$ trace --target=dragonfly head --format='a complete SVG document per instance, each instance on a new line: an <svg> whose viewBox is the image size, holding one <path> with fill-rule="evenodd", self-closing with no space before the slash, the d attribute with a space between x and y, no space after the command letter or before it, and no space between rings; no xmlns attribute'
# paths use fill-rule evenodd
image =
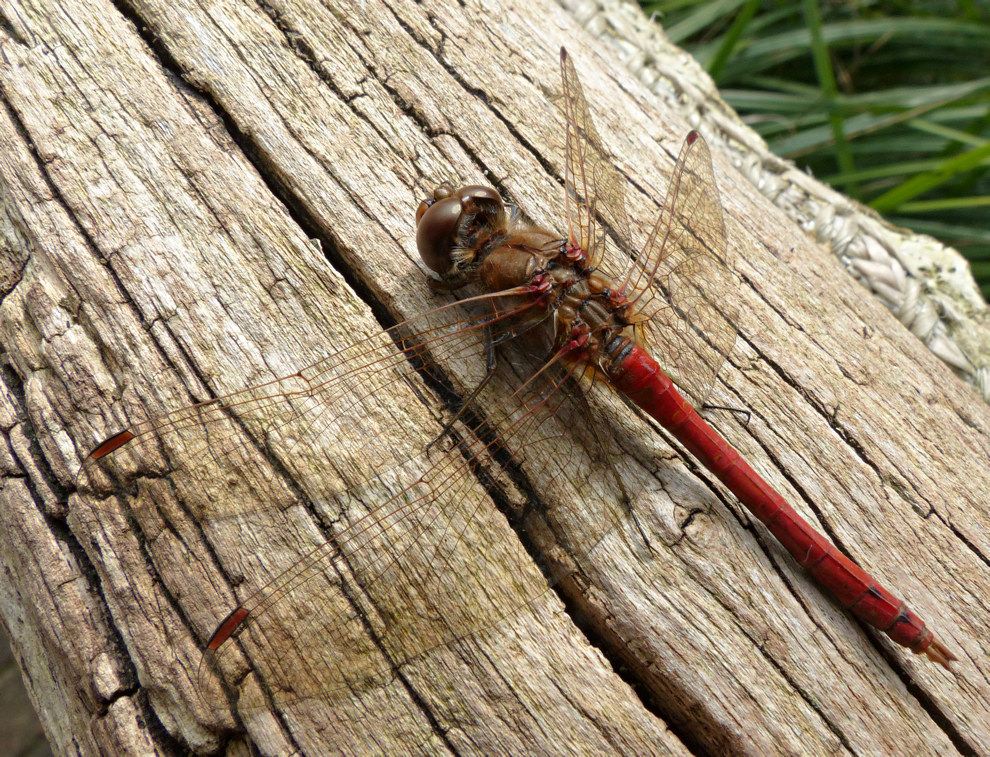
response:
<svg viewBox="0 0 990 757"><path fill-rule="evenodd" d="M471 185L454 190L449 183L444 182L434 190L433 197L420 203L417 213L417 245L423 263L447 282L464 283L481 262L480 258L488 241L507 232L508 220L499 193L490 187Z"/></svg>

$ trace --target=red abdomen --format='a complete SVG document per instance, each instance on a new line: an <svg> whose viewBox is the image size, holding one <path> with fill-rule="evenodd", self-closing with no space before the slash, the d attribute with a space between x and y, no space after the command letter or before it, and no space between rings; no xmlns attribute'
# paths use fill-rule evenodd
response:
<svg viewBox="0 0 990 757"><path fill-rule="evenodd" d="M612 366L610 376L613 385L666 428L754 514L804 567L847 608L858 617L884 632L896 642L945 666L954 658L925 625L904 603L843 554L826 538L813 529L697 412L682 396L654 359L642 348L632 345L625 356Z"/></svg>

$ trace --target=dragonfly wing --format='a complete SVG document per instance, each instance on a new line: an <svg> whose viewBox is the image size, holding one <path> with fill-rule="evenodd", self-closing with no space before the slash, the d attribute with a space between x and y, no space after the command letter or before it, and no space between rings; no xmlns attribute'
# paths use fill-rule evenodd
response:
<svg viewBox="0 0 990 757"><path fill-rule="evenodd" d="M209 541L243 541L243 552L221 567L227 575L244 580L236 623L226 627L201 667L200 691L218 710L228 705L222 688L232 688L248 664L275 698L333 700L340 694L368 691L394 676L396 669L492 627L507 614L528 606L546 591L552 571L541 576L530 555L506 529L505 517L492 507L485 485L511 492L512 478L493 458L526 459L525 472L533 481L568 478L581 462L579 455L553 456L566 404L566 368L552 364L540 370L510 366L533 377L482 417L463 415L444 441L428 451L409 429L414 420L384 401L384 390L401 381L413 406L426 402L441 423L453 412L428 384L445 378L452 366L475 382L484 371L485 329L496 339L512 330L495 294L481 301L484 315L466 315L460 305L438 309L378 335L370 334L291 376L138 424L97 448L80 473L80 489L125 494L129 483L140 482L144 507L173 496L200 522ZM598 518L586 543L595 544L605 519Z"/></svg>
<svg viewBox="0 0 990 757"><path fill-rule="evenodd" d="M616 245L626 243L630 238L629 219L625 201L625 180L619 174L603 146L594 124L583 90L572 62L566 51L561 49L561 71L563 90L561 98L565 121L565 200L569 240L587 252L591 267L597 268L614 278L622 272L626 267L611 249Z"/></svg>
<svg viewBox="0 0 990 757"><path fill-rule="evenodd" d="M663 207L640 256L633 263L627 277L641 327L640 338L696 407L700 407L708 396L716 376L734 345L738 280L727 244L723 214L707 143L696 131L685 140L674 170Z"/></svg>
<svg viewBox="0 0 990 757"><path fill-rule="evenodd" d="M467 378L483 372L485 328L497 335L499 329L509 329L510 314L491 323L488 315L472 316L454 305L437 309L387 330L358 335L349 343L296 373L140 422L104 441L87 457L77 477L77 489L105 493L139 475L172 473L180 494L204 508L195 515L220 514L236 505L203 495L240 485L271 509L278 508L284 497L268 480L251 476L268 461L301 478L314 467L332 475L307 482L309 498L318 501L330 498L372 474L416 455L420 448L402 443L402 434L396 434L398 443L369 457L354 457L354 468L339 465L336 459L318 460L319 440L333 440L349 451L413 420L380 401L385 389L401 381L420 392L412 377L435 375L439 360L459 360ZM436 414L445 412L440 401L434 401ZM492 294L492 304L501 298Z"/></svg>
<svg viewBox="0 0 990 757"><path fill-rule="evenodd" d="M735 342L733 294L737 284L727 245L721 204L714 179L708 143L693 131L681 150L661 213L639 254L631 230L624 192L625 182L606 153L592 119L585 96L569 56L562 50L563 105L566 129L565 168L566 204L570 239L588 252L591 263L617 281L635 305L641 340L697 407L705 402L718 371Z"/></svg>

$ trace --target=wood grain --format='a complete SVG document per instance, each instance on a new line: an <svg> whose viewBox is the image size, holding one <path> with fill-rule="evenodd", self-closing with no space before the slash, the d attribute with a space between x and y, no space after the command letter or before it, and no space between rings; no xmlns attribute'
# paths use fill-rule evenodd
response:
<svg viewBox="0 0 990 757"><path fill-rule="evenodd" d="M457 645L402 666L387 685L320 700L285 697L264 688L245 657L241 688L203 693L198 652L220 617L319 528L313 512L274 513L245 495L209 503L227 519L187 506L153 470L112 496L74 492L79 461L101 438L147 416L293 372L346 341L436 305L416 260L412 215L419 200L441 177L492 183L538 222L560 226L560 118L548 98L558 89L557 50L566 43L595 107L598 129L635 188L629 203L635 219L655 217L677 148L687 130L553 5L342 4L334 10L297 0L263 4L134 2L126 6L65 0L8 7L0 33L3 219L1 448L3 617L56 752L235 751L251 742L264 753L349 753L985 753L990 751L988 660L990 412L825 254L715 158L731 242L740 261L740 337L732 362L722 370L715 401L753 409L749 425L721 416L716 422L761 473L863 566L900 593L962 659L950 675L865 630L824 595L710 477L629 417L615 420L627 443L621 469L652 550L628 521L581 558L580 535L603 503L587 502L586 521L554 520L551 513L575 491L568 481L532 479L548 516L527 521L526 548L576 572L472 647ZM415 446L435 437L441 426L406 386L379 395L383 440ZM500 584L465 600L480 612L507 613L517 576L494 570ZM489 502L492 531L462 545L480 555L520 538ZM292 636L296 655L322 641L315 635Z"/></svg>

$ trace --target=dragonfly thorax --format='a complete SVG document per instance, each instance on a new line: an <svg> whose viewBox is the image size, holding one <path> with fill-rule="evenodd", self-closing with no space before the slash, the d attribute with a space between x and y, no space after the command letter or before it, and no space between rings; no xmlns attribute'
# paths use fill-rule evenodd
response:
<svg viewBox="0 0 990 757"><path fill-rule="evenodd" d="M531 287L533 296L539 298L539 305L526 311L528 320L543 320L548 328L550 341L554 349L569 352L571 359L598 364L600 355L613 350L612 343L620 336L625 344L635 338L628 316L631 306L621 288L603 273L588 267L587 255L576 246L567 244L548 231L536 228L525 228L509 235L501 246L490 252L480 267L480 282L487 291L496 292L521 287Z"/></svg>
<svg viewBox="0 0 990 757"><path fill-rule="evenodd" d="M635 339L634 330L627 316L631 306L619 287L598 271L591 270L563 288L554 315L555 342L560 349L570 345L580 346L581 359L597 365L601 364L601 355L614 351L617 339L624 345Z"/></svg>
<svg viewBox="0 0 990 757"><path fill-rule="evenodd" d="M628 317L630 306L620 287L602 273L590 268L586 251L551 231L522 222L515 213L510 214L496 191L489 187L474 185L454 189L444 182L434 192L432 198L422 202L417 212L417 244L424 263L441 277L441 288L456 289L476 280L486 292L497 292L532 287L531 295L520 294L507 301L501 300L497 310L505 313L529 296L539 301L536 307L526 309L526 322L545 321L550 332L548 336L556 349L573 349L575 358L597 363L599 355L613 351L613 342L622 335L625 343L634 338Z"/></svg>

